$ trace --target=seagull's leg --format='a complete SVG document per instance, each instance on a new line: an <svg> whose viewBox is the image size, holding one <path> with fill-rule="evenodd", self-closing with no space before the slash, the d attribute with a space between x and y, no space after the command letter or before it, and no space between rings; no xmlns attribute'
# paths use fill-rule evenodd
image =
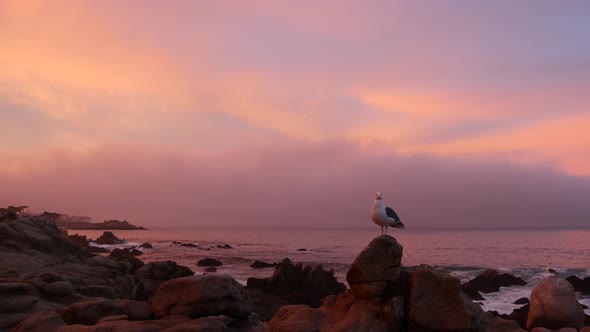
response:
<svg viewBox="0 0 590 332"><path fill-rule="evenodd" d="M382 225L381 227L381 231L382 231L381 235L385 234L384 233L384 230Z"/></svg>
<svg viewBox="0 0 590 332"><path fill-rule="evenodd" d="M385 235L387 235L388 225L386 225L385 228Z"/></svg>

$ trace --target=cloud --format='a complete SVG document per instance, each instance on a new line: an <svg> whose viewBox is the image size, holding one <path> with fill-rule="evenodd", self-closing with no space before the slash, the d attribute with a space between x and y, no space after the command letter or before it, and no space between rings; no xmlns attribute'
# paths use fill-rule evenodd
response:
<svg viewBox="0 0 590 332"><path fill-rule="evenodd" d="M408 227L585 227L590 216L586 198L590 196L590 181L567 176L545 168L515 165L490 158L478 161L426 156L403 156L380 153L350 142L308 143L281 139L269 144L252 145L248 148L220 153L198 153L124 144L105 146L85 154L57 151L41 157L25 159L21 168L0 172L1 193L0 200L6 204L28 204L35 210L45 209L98 218L119 218L147 226L255 225L280 226L371 227L368 213L375 190L384 192L386 202L396 209Z"/></svg>

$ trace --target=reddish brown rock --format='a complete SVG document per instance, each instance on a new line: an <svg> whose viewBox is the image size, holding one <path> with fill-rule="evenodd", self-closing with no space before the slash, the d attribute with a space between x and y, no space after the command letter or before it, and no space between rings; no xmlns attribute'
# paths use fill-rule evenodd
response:
<svg viewBox="0 0 590 332"><path fill-rule="evenodd" d="M60 310L59 312L63 319L68 324L76 324L93 325L97 323L105 317L110 316L125 314L124 308L122 304L115 301L99 298L93 298L75 303Z"/></svg>
<svg viewBox="0 0 590 332"><path fill-rule="evenodd" d="M66 324L60 315L56 312L52 310L44 310L36 313L24 320L15 327L12 331L15 332L41 332L54 331L61 327L66 325Z"/></svg>
<svg viewBox="0 0 590 332"><path fill-rule="evenodd" d="M252 309L252 305L251 300L242 285L227 275L204 275L172 279L161 284L152 300L151 311L157 318L172 315L184 315L192 318L215 315L226 315L231 317L242 318L248 316Z"/></svg>
<svg viewBox="0 0 590 332"><path fill-rule="evenodd" d="M374 239L357 257L348 271L346 277L352 291L355 295L360 298L368 299L380 296L387 292L393 293L401 272L401 262L403 251L403 247L391 236L384 235Z"/></svg>
<svg viewBox="0 0 590 332"><path fill-rule="evenodd" d="M319 308L312 308L306 305L291 305L282 307L269 323L269 331L371 331L375 332L384 331L402 331L404 320L404 299L400 296L395 296L388 300L377 298L367 300L356 298L350 291L346 292L337 296L332 295L326 298L323 305Z"/></svg>
<svg viewBox="0 0 590 332"><path fill-rule="evenodd" d="M527 321L527 329L531 329L535 327L543 327L551 329L559 329L565 327L571 327L579 329L584 326L585 315L581 306L577 301L574 289L570 283L563 279L551 276L542 280L533 290L531 294L530 305Z"/></svg>
<svg viewBox="0 0 590 332"><path fill-rule="evenodd" d="M474 304L468 296L463 293L459 279L449 275L437 272L427 267L419 266L412 272L410 280L410 290L408 314L409 328L417 330L423 329L430 331L468 331L477 330L484 318L483 310L478 305Z"/></svg>

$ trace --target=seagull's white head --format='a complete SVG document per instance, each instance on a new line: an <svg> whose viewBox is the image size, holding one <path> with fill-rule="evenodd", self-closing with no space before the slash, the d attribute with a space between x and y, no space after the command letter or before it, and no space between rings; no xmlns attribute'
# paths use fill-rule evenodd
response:
<svg viewBox="0 0 590 332"><path fill-rule="evenodd" d="M376 192L375 195L375 199L377 200L381 200L382 198L382 193L380 192Z"/></svg>

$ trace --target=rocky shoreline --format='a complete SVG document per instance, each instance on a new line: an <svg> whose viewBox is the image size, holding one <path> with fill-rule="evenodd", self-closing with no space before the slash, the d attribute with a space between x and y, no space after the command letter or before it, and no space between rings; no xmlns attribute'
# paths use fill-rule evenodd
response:
<svg viewBox="0 0 590 332"><path fill-rule="evenodd" d="M378 236L359 254L347 273L348 288L334 278L333 271L326 271L320 265L312 267L295 264L288 259L265 267L274 268L276 272L269 278L250 278L245 287L227 275L208 274L195 276L193 271L172 261L161 261L144 264L136 249L114 250L108 256L96 255L88 245L88 239L64 234L52 219L39 216L0 221L0 331L296 331L536 331L590 331L590 322L575 297L575 291L585 291L589 280L571 277L567 280L555 277L545 278L532 292L529 303L507 316L483 311L476 301L487 293L524 282L519 278L489 270L464 285L456 278L428 266L406 267L401 264L403 248L393 237Z"/></svg>

